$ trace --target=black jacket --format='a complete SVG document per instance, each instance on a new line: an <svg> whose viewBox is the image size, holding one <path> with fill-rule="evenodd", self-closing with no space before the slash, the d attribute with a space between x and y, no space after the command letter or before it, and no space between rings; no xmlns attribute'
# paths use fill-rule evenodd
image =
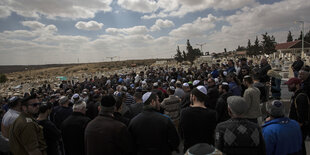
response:
<svg viewBox="0 0 310 155"><path fill-rule="evenodd" d="M308 116L309 112L309 108L308 97L304 90L300 89L292 96L291 101L290 113L289 116L290 118L295 120L301 124L303 124L301 127L302 132L303 136L306 136L308 134L309 118ZM296 106L295 104L296 102ZM296 108L297 106L297 110Z"/></svg>
<svg viewBox="0 0 310 155"><path fill-rule="evenodd" d="M60 129L60 127L62 123L66 118L72 114L72 107L68 107L58 106L54 108L52 113L51 114L51 119L58 129Z"/></svg>
<svg viewBox="0 0 310 155"><path fill-rule="evenodd" d="M205 102L205 106L212 109L215 109L217 100L218 99L220 95L219 94L218 88L215 85L214 87L208 88L206 101Z"/></svg>
<svg viewBox="0 0 310 155"><path fill-rule="evenodd" d="M87 125L90 120L90 118L79 112L73 112L69 117L65 119L61 125L62 136L65 150L66 155L83 155L85 154L84 143L84 132Z"/></svg>
<svg viewBox="0 0 310 155"><path fill-rule="evenodd" d="M132 119L129 125L128 129L132 136L133 137L134 151L137 155L171 155L172 151L177 149L179 145L179 138L176 129L173 124L171 120L167 117L152 109L147 109L142 112Z"/></svg>
<svg viewBox="0 0 310 155"><path fill-rule="evenodd" d="M304 63L302 60L298 60L300 61L296 61L292 64L293 70L294 71L298 71L303 67Z"/></svg>
<svg viewBox="0 0 310 155"><path fill-rule="evenodd" d="M101 114L98 116L88 124L85 130L85 142L87 155L98 155L102 154L113 155L124 155L129 154L132 148L131 145L132 145L130 133L128 131L126 125L118 121L113 117L106 114Z"/></svg>
<svg viewBox="0 0 310 155"><path fill-rule="evenodd" d="M215 109L217 113L217 121L218 123L221 122L225 121L229 119L230 119L230 117L228 113L227 106L228 106L227 103L227 99L228 97L233 95L232 93L228 92L229 93L225 93L221 95L217 101Z"/></svg>
<svg viewBox="0 0 310 155"><path fill-rule="evenodd" d="M194 107L189 107L182 110L181 113L179 127L179 131L180 135L184 140L184 152L190 147L196 144L201 143L207 143L211 145L214 145L214 132L216 125L216 111L208 108Z"/></svg>
<svg viewBox="0 0 310 155"><path fill-rule="evenodd" d="M264 64L266 65L261 65L258 71L260 79L260 82L265 83L270 81L270 78L267 74L267 72L271 69L272 69L270 65L268 64Z"/></svg>
<svg viewBox="0 0 310 155"><path fill-rule="evenodd" d="M59 150L60 152L59 142L61 138L61 131L56 127L54 123L53 123L49 120L40 120L42 121L38 121L38 125L39 123L43 128L44 139L45 139L47 146L47 155L58 155L60 154Z"/></svg>

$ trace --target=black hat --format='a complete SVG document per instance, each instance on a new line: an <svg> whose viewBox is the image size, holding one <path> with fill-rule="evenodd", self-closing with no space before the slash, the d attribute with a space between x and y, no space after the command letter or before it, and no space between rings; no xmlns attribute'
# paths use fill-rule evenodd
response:
<svg viewBox="0 0 310 155"><path fill-rule="evenodd" d="M101 102L101 106L106 107L111 107L115 106L116 101L114 97L111 95L106 95L108 96L103 96Z"/></svg>

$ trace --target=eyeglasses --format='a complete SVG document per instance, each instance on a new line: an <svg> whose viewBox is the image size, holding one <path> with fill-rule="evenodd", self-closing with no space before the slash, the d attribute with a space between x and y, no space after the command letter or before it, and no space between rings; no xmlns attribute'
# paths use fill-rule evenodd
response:
<svg viewBox="0 0 310 155"><path fill-rule="evenodd" d="M31 103L33 104L28 104L28 106L30 106L35 107L40 105L42 103Z"/></svg>

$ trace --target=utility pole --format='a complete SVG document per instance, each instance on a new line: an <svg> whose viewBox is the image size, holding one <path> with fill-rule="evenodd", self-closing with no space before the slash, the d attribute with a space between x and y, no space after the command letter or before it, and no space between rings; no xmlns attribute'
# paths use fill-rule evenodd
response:
<svg viewBox="0 0 310 155"><path fill-rule="evenodd" d="M302 49L301 56L303 59L304 55L304 21L295 21L302 24Z"/></svg>
<svg viewBox="0 0 310 155"><path fill-rule="evenodd" d="M114 57L105 57L111 59L112 62L113 60L116 56L112 56Z"/></svg>
<svg viewBox="0 0 310 155"><path fill-rule="evenodd" d="M199 43L195 44L201 47L201 52L203 52L202 49L203 46L207 44L205 43L197 44Z"/></svg>

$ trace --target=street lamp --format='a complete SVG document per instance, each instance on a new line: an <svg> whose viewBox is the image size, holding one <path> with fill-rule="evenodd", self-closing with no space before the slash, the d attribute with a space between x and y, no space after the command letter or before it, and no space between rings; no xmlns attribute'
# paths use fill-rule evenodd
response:
<svg viewBox="0 0 310 155"><path fill-rule="evenodd" d="M295 21L297 22L301 24L302 24L302 56L301 56L303 59L304 55L304 21Z"/></svg>

